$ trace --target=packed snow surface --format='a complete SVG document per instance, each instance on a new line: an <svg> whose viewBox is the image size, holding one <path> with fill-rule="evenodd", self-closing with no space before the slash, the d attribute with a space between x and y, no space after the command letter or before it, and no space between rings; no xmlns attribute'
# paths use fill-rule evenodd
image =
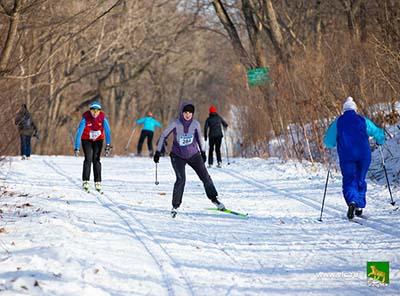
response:
<svg viewBox="0 0 400 296"><path fill-rule="evenodd" d="M250 214L247 219L224 213L208 210L212 205L206 196L201 182L190 167L186 167L187 181L182 204L175 219L170 216L172 191L175 177L168 157L161 158L158 168L159 186L155 185L155 165L150 158L121 157L103 158L102 165L104 194L96 193L92 181L90 194L81 189L82 159L68 156L34 156L30 160L8 159L2 162L0 169L0 295L271 295L400 295L400 210L390 204L390 197L385 183L369 182L367 204L363 218L355 218L355 222L349 222L346 217L347 208L341 193L341 173L333 169L329 179L322 222L318 222L327 174L327 167L307 163L283 162L277 159L230 159L231 165L224 163L223 168L210 168L209 172L219 193L219 198L229 209ZM390 265L390 284L385 287L372 287L367 285L367 261L387 261ZM400 204L399 187L392 187L393 197Z"/></svg>

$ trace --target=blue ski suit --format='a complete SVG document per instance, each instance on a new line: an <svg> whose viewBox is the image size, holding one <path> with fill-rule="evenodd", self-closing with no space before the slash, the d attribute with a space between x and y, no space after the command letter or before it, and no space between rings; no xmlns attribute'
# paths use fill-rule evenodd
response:
<svg viewBox="0 0 400 296"><path fill-rule="evenodd" d="M367 184L365 180L371 161L371 152L368 140L370 136L374 138L378 145L382 145L385 141L383 129L379 128L370 120L358 114L353 110L347 110L329 126L324 138L324 143L327 148L334 148L337 143L337 148L342 176L342 190L347 206L354 202L357 208L365 208L366 204L366 198Z"/></svg>

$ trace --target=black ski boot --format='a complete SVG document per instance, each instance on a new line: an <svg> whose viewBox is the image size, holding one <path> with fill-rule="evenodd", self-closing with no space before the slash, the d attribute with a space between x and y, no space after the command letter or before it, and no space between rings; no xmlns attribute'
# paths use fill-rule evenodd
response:
<svg viewBox="0 0 400 296"><path fill-rule="evenodd" d="M360 208L356 208L355 211L355 215L359 217L362 216L363 210Z"/></svg>
<svg viewBox="0 0 400 296"><path fill-rule="evenodd" d="M177 213L177 209L173 207L171 211L171 217L174 218L176 217Z"/></svg>
<svg viewBox="0 0 400 296"><path fill-rule="evenodd" d="M350 220L354 218L354 212L356 207L355 203L351 203L348 208L347 215L348 219Z"/></svg>

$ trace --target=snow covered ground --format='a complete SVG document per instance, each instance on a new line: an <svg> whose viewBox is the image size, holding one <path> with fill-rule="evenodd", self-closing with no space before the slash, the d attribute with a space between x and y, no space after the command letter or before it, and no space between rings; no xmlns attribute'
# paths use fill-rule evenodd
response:
<svg viewBox="0 0 400 296"><path fill-rule="evenodd" d="M154 164L149 158L117 157L102 159L104 194L82 192L80 179L83 159L65 156L33 156L29 162L11 158L0 167L0 295L7 295L361 295L400 295L400 210L394 211L385 184L369 183L368 202L364 219L358 218L359 224L346 220L346 207L341 194L341 180L339 172L334 171L329 183L322 223L318 221L327 171L323 166L292 162L284 163L276 159L233 159L230 166L209 169L221 199L228 208L250 214L248 219L206 210L211 204L205 195L201 184L191 169L187 167L187 183L182 205L176 218L170 218L171 194L175 177L168 158L162 158L158 167L159 186L155 185ZM366 269L367 261L388 261L390 265L390 284L386 287L368 287ZM400 204L399 188L393 188L394 199Z"/></svg>

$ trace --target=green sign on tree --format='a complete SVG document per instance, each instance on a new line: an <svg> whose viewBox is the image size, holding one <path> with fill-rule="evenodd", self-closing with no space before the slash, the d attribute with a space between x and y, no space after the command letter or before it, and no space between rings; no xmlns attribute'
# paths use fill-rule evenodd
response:
<svg viewBox="0 0 400 296"><path fill-rule="evenodd" d="M270 80L269 75L269 68L267 67L263 67L261 68L256 68L247 70L247 77L249 86L255 86L262 85Z"/></svg>

